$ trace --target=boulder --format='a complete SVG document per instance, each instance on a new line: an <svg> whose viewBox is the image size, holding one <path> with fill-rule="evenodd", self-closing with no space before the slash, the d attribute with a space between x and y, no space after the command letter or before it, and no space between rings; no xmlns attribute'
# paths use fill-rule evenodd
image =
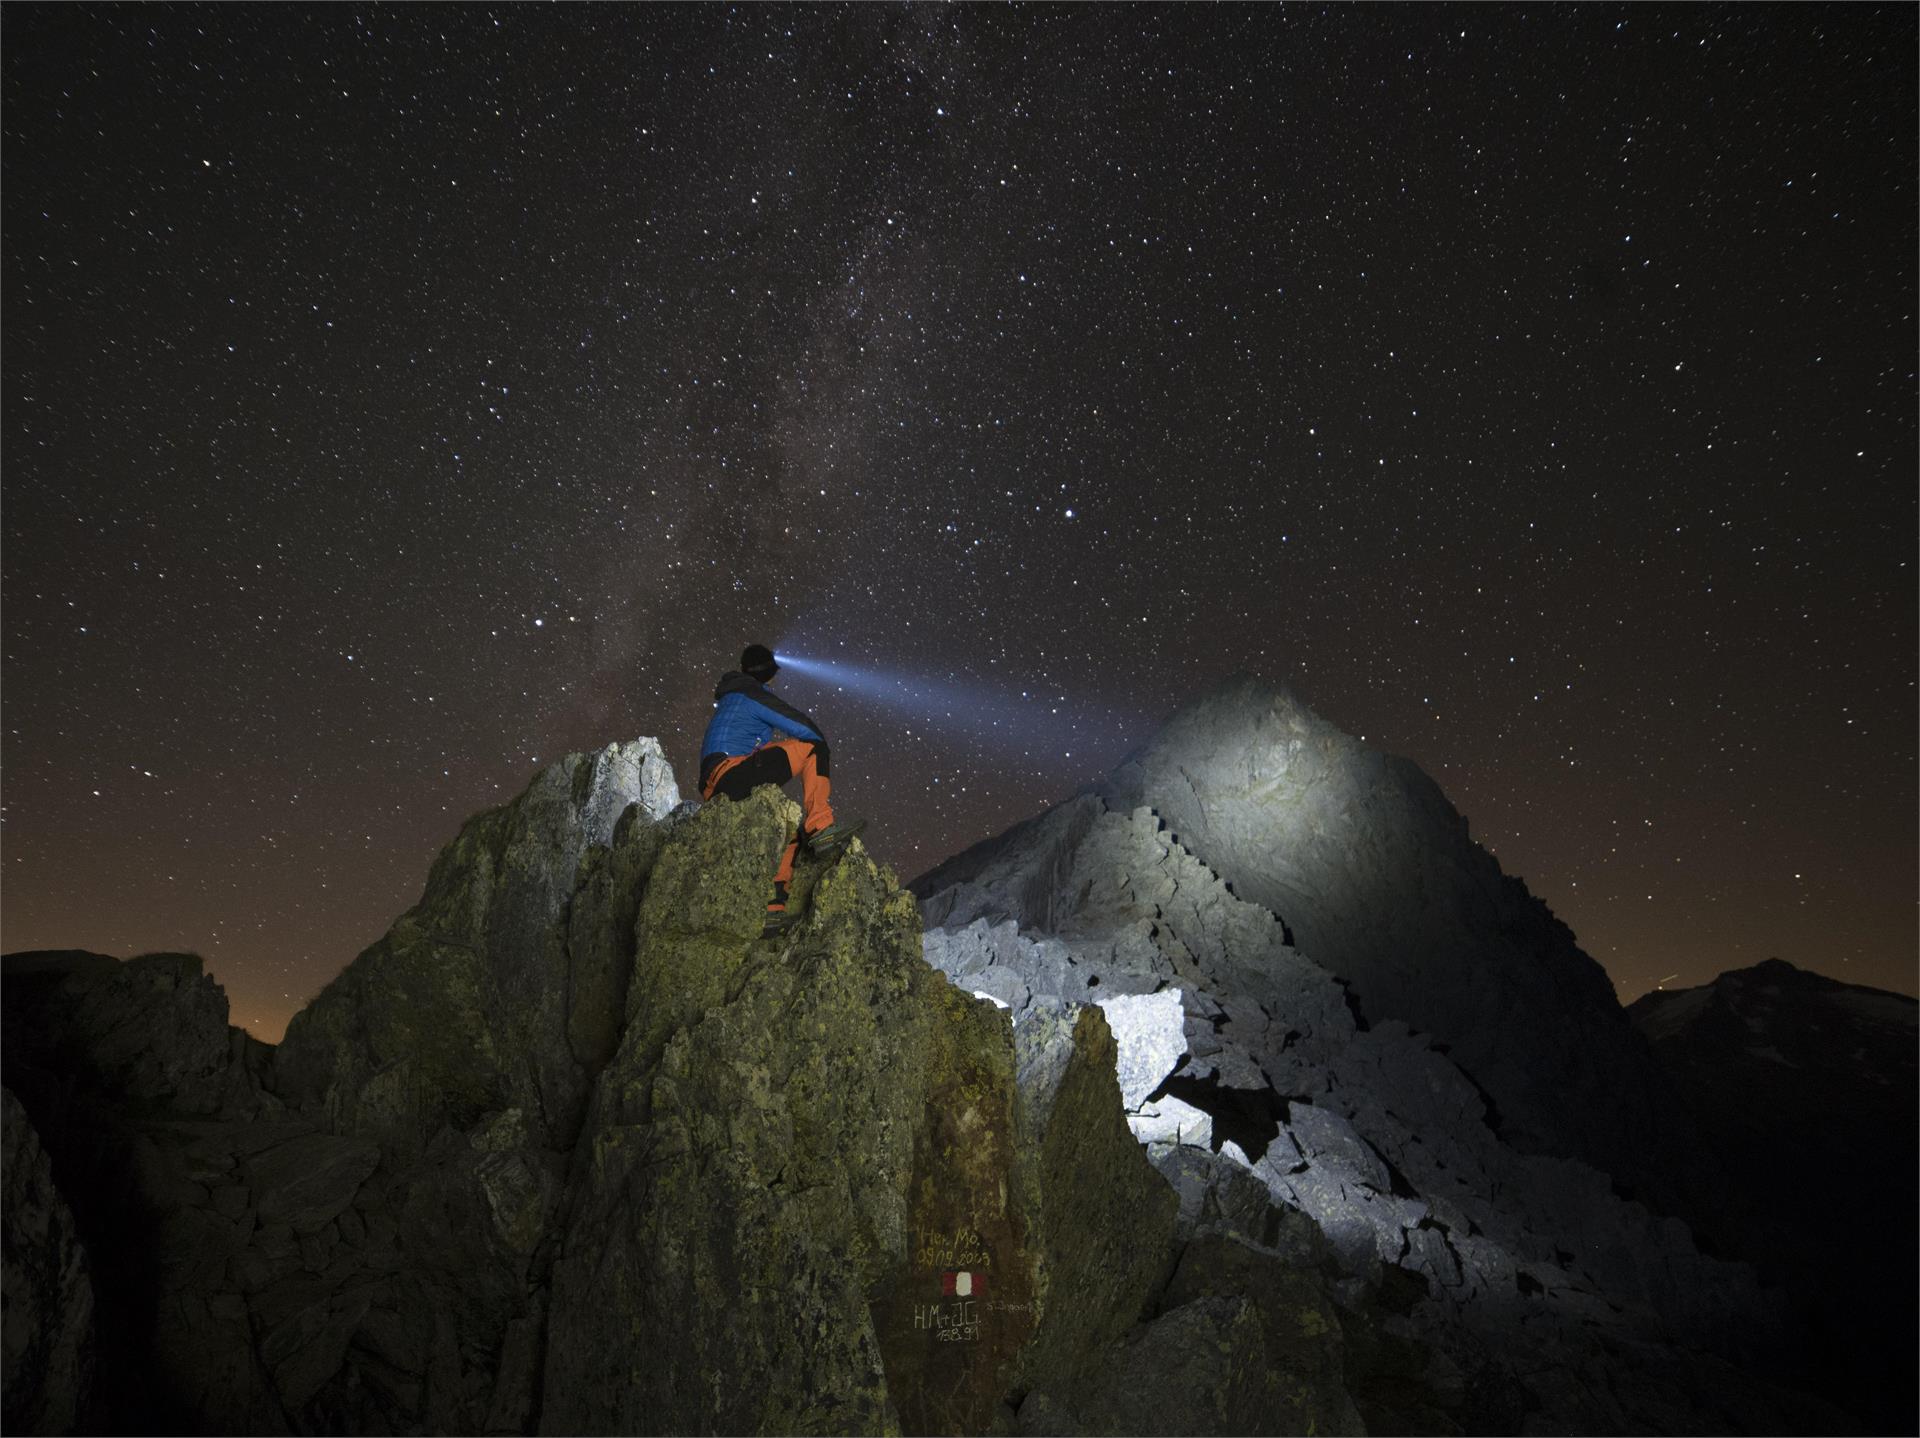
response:
<svg viewBox="0 0 1920 1438"><path fill-rule="evenodd" d="M1117 1046L1117 1073L1124 1107L1130 1112L1138 1111L1148 1098L1181 1064L1187 1054L1186 1017L1178 988L1148 994L1122 995L1098 999Z"/></svg>
<svg viewBox="0 0 1920 1438"><path fill-rule="evenodd" d="M350 1137L315 1133L299 1136L248 1157L245 1174L256 1219L262 1226L285 1222L297 1235L317 1232L346 1210L380 1160L378 1145Z"/></svg>

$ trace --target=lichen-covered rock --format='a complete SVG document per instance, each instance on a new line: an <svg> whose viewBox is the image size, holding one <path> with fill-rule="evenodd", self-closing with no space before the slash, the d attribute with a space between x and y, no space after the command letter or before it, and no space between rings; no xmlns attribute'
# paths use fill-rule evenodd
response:
<svg viewBox="0 0 1920 1438"><path fill-rule="evenodd" d="M526 1114L537 1144L566 1148L577 1128L589 1084L588 1062L600 1057L608 1042L608 1016L624 1007L623 983L632 941L621 925L658 843L651 824L678 804L677 787L656 740L643 739L564 759L546 768L514 802L470 819L436 860L420 902L293 1019L276 1057L278 1091L337 1129L377 1134L388 1146L416 1153L444 1123L463 1129L490 1112L514 1106ZM584 877L584 899L576 925L575 898Z"/></svg>
<svg viewBox="0 0 1920 1438"><path fill-rule="evenodd" d="M514 802L471 821L437 861L420 904L300 1017L277 1054L227 1029L224 999L189 956L119 962L92 955L8 956L5 1062L59 1124L111 1272L104 1426L153 1423L200 1431L477 1431L496 1420L525 1427L534 1421L547 1263L588 1083L623 1028L637 907L677 791L655 741L641 740L550 766Z"/></svg>
<svg viewBox="0 0 1920 1438"><path fill-rule="evenodd" d="M1347 1391L1341 1318L1328 1296L1319 1263L1301 1251L1269 1248L1225 1226L1207 1225L1188 1240L1152 1321L1099 1354L1095 1364L1037 1384L1018 1409L1017 1428L1022 1433L1093 1433L1358 1434L1367 1430Z"/></svg>
<svg viewBox="0 0 1920 1438"><path fill-rule="evenodd" d="M591 847L582 862L575 895L568 917L567 957L568 1013L567 1041L573 1058L586 1072L595 1073L613 1056L625 1025L627 992L635 941L635 926L643 893L665 837L666 826L652 821L656 814L642 802L630 807L618 820L608 848Z"/></svg>
<svg viewBox="0 0 1920 1438"><path fill-rule="evenodd" d="M1018 1377L1071 1370L1139 1318L1168 1261L1173 1202L1126 1131L1113 1078L1114 1043L1097 1009L1075 1010L1054 1032L1015 1039L1004 1013L949 986L923 964L914 902L856 848L825 871L802 865L792 895L804 922L777 940L760 939L768 873L798 814L766 789L742 803L710 804L676 831L653 872L641 911L626 1036L600 1081L580 1151L579 1195L554 1268L543 1431L980 1432L990 1427Z"/></svg>
<svg viewBox="0 0 1920 1438"><path fill-rule="evenodd" d="M822 921L850 904L843 887L879 879L856 855L817 888L813 932L784 943L760 942L768 878L789 826L785 803L764 789L743 804L710 804L683 826L655 871L643 908L625 1038L600 1080L582 1146L580 1192L555 1264L542 1431L878 1431L894 1424L878 1338L867 1312L868 1289L907 1256L909 1183L923 1099L915 1072L936 1035L925 1017L896 1044L882 1041L881 1025L913 1013L903 1001L917 977L895 949L914 940L910 902L870 916L880 943L829 945ZM973 1006L962 1001L946 1018L959 1023Z"/></svg>
<svg viewBox="0 0 1920 1438"><path fill-rule="evenodd" d="M93 1289L88 1256L79 1239L72 1214L54 1181L51 1164L29 1119L10 1089L0 1090L3 1135L0 1171L5 1203L0 1209L0 1231L4 1236L4 1284L0 1286L0 1307L4 1312L4 1423L13 1433L60 1433L73 1431L84 1418L95 1366Z"/></svg>
<svg viewBox="0 0 1920 1438"><path fill-rule="evenodd" d="M1036 1009L1014 1033L1024 1137L1038 1169L1044 1261L1035 1298L1042 1320L1024 1359L1023 1374L1029 1383L1057 1380L1083 1371L1136 1322L1166 1278L1172 1259L1178 1198L1155 1173L1129 1132L1116 1093L1117 1044L1100 1007L1061 1004Z"/></svg>

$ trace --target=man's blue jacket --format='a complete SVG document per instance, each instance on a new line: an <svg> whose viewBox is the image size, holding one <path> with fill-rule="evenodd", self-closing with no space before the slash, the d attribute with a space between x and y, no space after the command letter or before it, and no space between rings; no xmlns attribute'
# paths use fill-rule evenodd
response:
<svg viewBox="0 0 1920 1438"><path fill-rule="evenodd" d="M775 730L792 737L826 744L825 735L807 715L781 701L760 683L742 672L730 671L721 676L715 690L715 712L706 729L701 746L701 789L711 768L724 757L750 754L768 742Z"/></svg>

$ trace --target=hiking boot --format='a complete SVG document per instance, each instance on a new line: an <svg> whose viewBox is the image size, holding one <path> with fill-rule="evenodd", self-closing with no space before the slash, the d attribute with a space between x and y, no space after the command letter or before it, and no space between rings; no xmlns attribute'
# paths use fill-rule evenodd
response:
<svg viewBox="0 0 1920 1438"><path fill-rule="evenodd" d="M796 927L801 922L801 915L791 910L776 910L768 909L762 939L776 937Z"/></svg>
<svg viewBox="0 0 1920 1438"><path fill-rule="evenodd" d="M866 824L864 818L836 822L806 838L806 845L812 853L821 858L834 857L844 852L853 838L863 830Z"/></svg>

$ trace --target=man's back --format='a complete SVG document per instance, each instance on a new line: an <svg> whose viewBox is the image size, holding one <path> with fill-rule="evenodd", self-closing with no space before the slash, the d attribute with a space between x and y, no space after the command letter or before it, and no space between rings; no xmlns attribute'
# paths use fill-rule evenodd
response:
<svg viewBox="0 0 1920 1438"><path fill-rule="evenodd" d="M729 671L721 676L714 691L715 711L702 738L700 764L703 779L720 759L752 753L770 741L775 731L797 738L826 743L824 734L808 715L785 703L754 678L740 671Z"/></svg>

